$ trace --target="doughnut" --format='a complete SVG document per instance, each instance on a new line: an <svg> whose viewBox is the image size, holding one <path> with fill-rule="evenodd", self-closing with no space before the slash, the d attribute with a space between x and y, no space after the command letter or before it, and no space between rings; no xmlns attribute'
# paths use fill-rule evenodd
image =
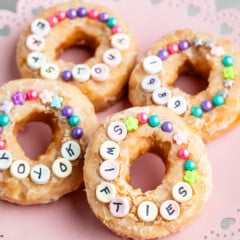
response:
<svg viewBox="0 0 240 240"><path fill-rule="evenodd" d="M74 190L83 182L83 175L82 171L84 154L88 143L91 136L97 128L98 123L95 115L93 106L86 96L81 93L77 88L67 84L48 80L36 79L23 79L8 82L0 88L0 196L1 199L14 203L25 205L31 204L46 203L56 200L65 194ZM45 153L38 156L36 160L31 159L27 157L17 140L16 134L25 124L34 121L42 122L48 124L52 130L52 139Z"/></svg>
<svg viewBox="0 0 240 240"><path fill-rule="evenodd" d="M16 56L17 60L17 64L22 76L26 78L41 78L68 82L81 90L90 100L98 111L105 109L117 101L124 93L124 88L136 61L136 57L138 50L135 40L129 31L127 26L121 18L116 15L113 11L103 6L77 1L73 1L57 5L42 12L28 25L21 35L18 43ZM70 47L75 45L84 46L94 50L94 56L79 64L76 64L59 59L61 52Z"/></svg>
<svg viewBox="0 0 240 240"><path fill-rule="evenodd" d="M88 146L85 157L83 172L88 202L96 217L111 230L122 237L137 239L145 239L160 238L174 232L179 230L197 214L198 214L207 200L211 192L212 185L210 164L207 158L205 146L200 136L193 131L178 115L166 107L160 106L147 106L143 107L133 107L108 117L98 128L92 138ZM154 189L144 192L138 188L133 188L129 183L130 166L137 157L146 152L151 152L160 156L166 166L166 173L161 184Z"/></svg>
<svg viewBox="0 0 240 240"><path fill-rule="evenodd" d="M150 48L146 54L136 66L131 75L129 82L129 97L130 101L134 106L153 105L164 105L171 109L183 117L186 122L190 125L201 135L205 142L217 137L236 124L240 118L240 99L239 95L240 87L240 76L237 72L240 67L240 54L238 49L228 40L222 39L216 36L187 30L179 30L164 36ZM191 95L174 86L175 81L180 75L187 73L199 75L208 80L208 85L206 89L194 95Z"/></svg>

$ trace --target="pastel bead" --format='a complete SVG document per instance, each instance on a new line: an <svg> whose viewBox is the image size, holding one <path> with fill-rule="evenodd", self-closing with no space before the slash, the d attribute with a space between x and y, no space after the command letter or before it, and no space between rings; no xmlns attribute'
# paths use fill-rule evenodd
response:
<svg viewBox="0 0 240 240"><path fill-rule="evenodd" d="M8 151L6 150L2 150L1 148L0 153L0 170L4 170L8 169L11 165L13 160L12 154Z"/></svg>
<svg viewBox="0 0 240 240"><path fill-rule="evenodd" d="M108 140L108 141L103 142L100 147L100 157L101 155L102 159L107 160L116 160L118 157L120 153L120 148L118 144L112 141Z"/></svg>
<svg viewBox="0 0 240 240"><path fill-rule="evenodd" d="M34 100L38 99L38 92L35 90L28 90L26 94L27 99L30 100Z"/></svg>
<svg viewBox="0 0 240 240"><path fill-rule="evenodd" d="M98 63L98 64L93 65L90 71L91 73L92 78L96 81L103 81L107 79L108 77L109 79L110 71L107 65L102 63Z"/></svg>
<svg viewBox="0 0 240 240"><path fill-rule="evenodd" d="M96 188L96 197L100 202L107 203L114 199L116 196L116 190L115 185L112 184L107 182L101 182Z"/></svg>
<svg viewBox="0 0 240 240"><path fill-rule="evenodd" d="M138 119L134 117L130 116L125 120L124 119L124 123L126 127L127 131L134 131L138 129Z"/></svg>
<svg viewBox="0 0 240 240"><path fill-rule="evenodd" d="M193 108L192 106L191 113L194 117L195 117L199 118L203 116L203 111L201 107L199 106L194 106Z"/></svg>
<svg viewBox="0 0 240 240"><path fill-rule="evenodd" d="M189 150L185 148L180 148L182 149L179 149L177 154L179 158L184 159L185 160L189 158L190 154Z"/></svg>
<svg viewBox="0 0 240 240"><path fill-rule="evenodd" d="M19 91L15 92L12 96L11 95L12 101L14 104L15 105L23 105L25 104L26 96L25 94Z"/></svg>
<svg viewBox="0 0 240 240"><path fill-rule="evenodd" d="M118 24L118 20L115 18L109 18L107 22L107 25L111 28L117 25Z"/></svg>
<svg viewBox="0 0 240 240"><path fill-rule="evenodd" d="M120 141L124 140L127 135L127 129L124 123L120 121L115 121L111 123L110 123L107 129L107 134L110 139L114 141Z"/></svg>
<svg viewBox="0 0 240 240"><path fill-rule="evenodd" d="M147 75L141 82L141 86L144 91L147 92L152 92L157 89L161 86L161 82L158 76L156 75Z"/></svg>
<svg viewBox="0 0 240 240"><path fill-rule="evenodd" d="M111 30L112 31L112 35L113 34L121 33L123 31L121 26L117 25L113 26Z"/></svg>
<svg viewBox="0 0 240 240"><path fill-rule="evenodd" d="M51 27L55 27L59 22L58 18L55 16L51 16L47 18L47 20L49 23Z"/></svg>
<svg viewBox="0 0 240 240"><path fill-rule="evenodd" d="M45 46L45 42L46 42L43 36L38 34L32 34L28 36L26 40L26 44L27 48L31 51L41 51L43 50Z"/></svg>
<svg viewBox="0 0 240 240"><path fill-rule="evenodd" d="M192 195L192 189L191 185L186 182L179 182L175 184L172 189L172 195L175 201L180 202L185 202L191 199Z"/></svg>
<svg viewBox="0 0 240 240"><path fill-rule="evenodd" d="M179 48L178 44L174 43L170 43L167 47L167 49L170 54L174 54L179 52Z"/></svg>
<svg viewBox="0 0 240 240"><path fill-rule="evenodd" d="M40 18L38 18L34 20L31 24L30 29L31 27L31 32L34 34L42 35L43 36L47 36L50 31L50 26L49 22L44 19Z"/></svg>
<svg viewBox="0 0 240 240"><path fill-rule="evenodd" d="M185 113L187 109L187 103L184 97L180 96L173 96L172 98L171 96L171 100L170 98L167 104L167 107L174 111L176 113L180 115Z"/></svg>
<svg viewBox="0 0 240 240"><path fill-rule="evenodd" d="M81 148L79 144L77 142L73 141L69 140L71 141L67 141L62 144L61 149L61 156L66 159L70 161L74 161L74 160L78 159L81 153Z"/></svg>
<svg viewBox="0 0 240 240"><path fill-rule="evenodd" d="M113 160L106 160L101 163L99 170L100 175L104 180L111 181L117 178L119 174L119 165L117 161Z"/></svg>
<svg viewBox="0 0 240 240"><path fill-rule="evenodd" d="M204 112L208 112L208 111L212 110L213 106L212 102L208 100L204 100L203 102L202 100L201 107Z"/></svg>
<svg viewBox="0 0 240 240"><path fill-rule="evenodd" d="M115 197L110 203L109 207L111 214L115 217L121 218L126 216L129 213L130 209L130 204L128 199L123 197Z"/></svg>
<svg viewBox="0 0 240 240"><path fill-rule="evenodd" d="M62 21L66 19L67 15L66 17L66 12L61 10L60 10L56 12L55 17L59 20L57 21Z"/></svg>
<svg viewBox="0 0 240 240"><path fill-rule="evenodd" d="M51 175L50 171L48 167L42 164L37 164L39 165L36 165L32 168L30 173L30 177L33 183L40 185L46 184L49 180Z"/></svg>
<svg viewBox="0 0 240 240"><path fill-rule="evenodd" d="M55 176L57 176L59 178L65 178L69 176L71 174L72 170L72 165L70 161L64 158L59 158L55 160L52 165L52 170Z"/></svg>
<svg viewBox="0 0 240 240"><path fill-rule="evenodd" d="M213 98L212 101L215 106L222 106L225 102L224 97L221 95L220 94L216 94Z"/></svg>
<svg viewBox="0 0 240 240"><path fill-rule="evenodd" d="M150 55L150 56L145 57L142 64L143 64L143 68L146 73L149 74L155 74L159 73L162 69L162 62L160 58L154 55Z"/></svg>
<svg viewBox="0 0 240 240"><path fill-rule="evenodd" d="M160 87L160 88L155 89L152 94L152 98L153 102L157 105L164 105L168 103L172 96L171 92L168 88L164 87Z"/></svg>
<svg viewBox="0 0 240 240"><path fill-rule="evenodd" d="M151 115L148 120L148 122L149 126L154 127L152 128L157 127L160 125L160 118L156 115Z"/></svg>
<svg viewBox="0 0 240 240"><path fill-rule="evenodd" d="M1 106L0 107L0 112L2 112L6 114L9 114L11 112L12 108L14 105L14 103L12 101L4 100ZM0 125L0 134L1 132L1 128L2 128Z"/></svg>
<svg viewBox="0 0 240 240"><path fill-rule="evenodd" d="M158 51L157 56L162 60L167 60L169 56L169 53L166 49L162 49Z"/></svg>
<svg viewBox="0 0 240 240"><path fill-rule="evenodd" d="M88 13L89 18L92 19L97 19L99 15L99 14L98 10L94 9L90 9Z"/></svg>
<svg viewBox="0 0 240 240"><path fill-rule="evenodd" d="M167 200L163 202L160 207L160 215L161 215L163 219L170 221L177 219L180 214L180 207L178 203L176 201L172 200Z"/></svg>
<svg viewBox="0 0 240 240"><path fill-rule="evenodd" d="M28 177L28 176L30 172L30 166L28 162L21 160L17 160L13 162L10 168L10 172L12 176L18 179L23 179L27 177Z"/></svg>
<svg viewBox="0 0 240 240"><path fill-rule="evenodd" d="M4 127L8 125L10 122L10 117L6 114L2 113L1 115L0 113L0 126Z"/></svg>
<svg viewBox="0 0 240 240"><path fill-rule="evenodd" d="M46 55L45 55L40 52L30 52L27 57L27 61L26 62L28 67L34 70L37 70L41 68L46 62Z"/></svg>
<svg viewBox="0 0 240 240"><path fill-rule="evenodd" d="M233 57L229 55L225 55L222 59L222 64L227 67L232 66L234 63Z"/></svg>
<svg viewBox="0 0 240 240"><path fill-rule="evenodd" d="M91 76L91 71L89 67L85 64L79 64L75 65L72 69L72 75L73 79L79 82L85 82L89 80Z"/></svg>
<svg viewBox="0 0 240 240"><path fill-rule="evenodd" d="M171 122L167 121L163 122L163 124L161 126L162 131L167 132L172 132L173 128L173 124Z"/></svg>
<svg viewBox="0 0 240 240"><path fill-rule="evenodd" d="M156 204L154 202L150 201L142 201L138 207L137 212L138 216L142 221L147 222L151 222L155 220L158 214L158 208Z"/></svg>
<svg viewBox="0 0 240 240"><path fill-rule="evenodd" d="M74 115L72 115L68 118L68 122L70 126L77 126L80 122L80 118L76 115L72 114Z"/></svg>
<svg viewBox="0 0 240 240"><path fill-rule="evenodd" d="M123 33L117 33L113 35L111 39L111 45L112 47L117 49L121 51L127 50L129 48L130 44L130 40L129 36Z"/></svg>
<svg viewBox="0 0 240 240"><path fill-rule="evenodd" d="M184 166L185 170L187 170L192 171L196 169L196 162L195 162L192 160L187 160L186 162L185 160Z"/></svg>
<svg viewBox="0 0 240 240"><path fill-rule="evenodd" d="M148 122L148 114L144 112L141 112L137 114L137 118L140 124L144 124Z"/></svg>
<svg viewBox="0 0 240 240"><path fill-rule="evenodd" d="M72 130L72 137L76 139L80 139L83 135L83 129L79 127L74 127Z"/></svg>

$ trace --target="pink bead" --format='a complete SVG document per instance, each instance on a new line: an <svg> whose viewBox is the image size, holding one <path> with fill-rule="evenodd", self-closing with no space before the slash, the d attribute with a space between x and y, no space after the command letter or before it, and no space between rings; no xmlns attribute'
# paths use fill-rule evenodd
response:
<svg viewBox="0 0 240 240"><path fill-rule="evenodd" d="M66 17L66 12L65 12L61 10L60 10L58 11L57 11L55 15L59 21L63 21Z"/></svg>
<svg viewBox="0 0 240 240"><path fill-rule="evenodd" d="M148 122L148 115L144 112L139 113L137 114L137 118L140 124L144 124Z"/></svg>
<svg viewBox="0 0 240 240"><path fill-rule="evenodd" d="M58 23L59 22L57 17L56 16L52 16L47 19L47 20L49 23L51 27L53 27L57 25Z"/></svg>
<svg viewBox="0 0 240 240"><path fill-rule="evenodd" d="M99 15L99 13L96 9L92 9L90 10L89 10L88 14L89 18L94 19L98 19Z"/></svg>
<svg viewBox="0 0 240 240"><path fill-rule="evenodd" d="M168 52L171 54L178 53L179 52L179 48L178 44L174 43L170 43L167 48Z"/></svg>
<svg viewBox="0 0 240 240"><path fill-rule="evenodd" d="M112 26L112 34L121 33L122 31L122 30L121 26L117 25L116 24L113 28Z"/></svg>
<svg viewBox="0 0 240 240"><path fill-rule="evenodd" d="M33 90L29 90L26 95L27 95L27 99L30 100L36 100L38 98L38 94L37 91Z"/></svg>
<svg viewBox="0 0 240 240"><path fill-rule="evenodd" d="M4 139L0 139L0 150L2 150L6 148L6 140Z"/></svg>
<svg viewBox="0 0 240 240"><path fill-rule="evenodd" d="M180 157L182 159L187 160L189 158L190 154L189 150L185 148L180 148L182 149L179 149L178 153L178 157Z"/></svg>

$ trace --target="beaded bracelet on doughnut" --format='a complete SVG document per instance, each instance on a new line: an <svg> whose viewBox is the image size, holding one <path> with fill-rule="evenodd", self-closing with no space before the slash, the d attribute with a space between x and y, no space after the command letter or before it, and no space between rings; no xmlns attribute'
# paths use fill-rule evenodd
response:
<svg viewBox="0 0 240 240"><path fill-rule="evenodd" d="M180 115L184 117L186 121L198 130L202 135L205 141L217 136L226 129L235 124L239 116L239 112L236 107L239 103L239 98L236 98L234 89L239 88L240 80L237 70L239 66L239 53L232 44L225 40L219 39L207 34L197 33L187 30L177 31L164 37L150 49L146 57L138 65L133 72L130 79L129 88L130 90L129 97L132 104L137 105L153 104L158 105L165 105ZM179 73L188 71L189 68L194 68L195 71L204 75L209 75L208 79L209 83L207 89L193 96L190 96L173 85ZM227 116L233 110L228 110L229 104L236 109L230 122ZM219 114L223 115L226 111L226 117L219 120ZM136 95L140 95L141 91L143 96L136 98ZM231 103L234 97L235 104ZM180 69L186 67L185 71ZM190 64L192 67L185 66ZM218 126L216 129L216 122Z"/></svg>
<svg viewBox="0 0 240 240"><path fill-rule="evenodd" d="M140 239L159 238L169 234L169 229L173 232L178 230L198 213L206 200L211 190L210 170L210 166L206 158L206 153L204 145L200 138L192 133L192 132L179 117L165 107L140 107L126 110L111 116L104 122L96 132L88 147L85 160L84 169L84 178L89 204L98 218L113 231L122 236ZM166 164L167 172L161 184L154 190L148 191L144 193L139 189L133 189L129 184L129 167L136 157L145 152L152 149L163 156Z"/></svg>
<svg viewBox="0 0 240 240"><path fill-rule="evenodd" d="M118 95L122 93L123 87L134 64L137 52L136 45L125 24L110 10L101 6L75 2L70 2L65 4L61 4L53 8L48 9L35 18L22 35L18 45L17 56L17 60L20 71L24 77L40 77L53 80L61 80L73 84L81 89L90 99L98 110L106 107L111 103L116 101ZM95 49L95 56L89 59L85 63L75 65L71 63L67 63L57 59L59 53L66 48L75 44L86 45Z"/></svg>
<svg viewBox="0 0 240 240"><path fill-rule="evenodd" d="M73 87L58 83L58 87L54 82L44 81L36 79L11 81L1 88L0 107L0 171L2 176L2 180L0 184L1 193L1 198L13 202L23 204L29 204L47 202L55 200L64 194L73 190L82 182L81 172L81 168L83 164L82 160L89 136L93 132L97 125L97 121L92 106L86 97ZM27 122L36 120L46 122L50 125L53 131L52 141L44 154L39 156L37 161L30 160L25 154L17 142L15 134L18 128ZM76 105L81 103L81 111Z"/></svg>

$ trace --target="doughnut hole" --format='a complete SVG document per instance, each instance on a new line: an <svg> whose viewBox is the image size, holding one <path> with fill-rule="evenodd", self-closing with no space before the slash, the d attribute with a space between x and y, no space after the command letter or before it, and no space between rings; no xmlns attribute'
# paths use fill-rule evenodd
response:
<svg viewBox="0 0 240 240"><path fill-rule="evenodd" d="M193 63L190 63L190 61L185 61L182 66L178 69L178 76L174 83L174 87L176 87L180 89L184 92L191 95L195 95L207 89L209 84L208 80L210 71L210 67L208 63L200 65L199 64L197 65Z"/></svg>

